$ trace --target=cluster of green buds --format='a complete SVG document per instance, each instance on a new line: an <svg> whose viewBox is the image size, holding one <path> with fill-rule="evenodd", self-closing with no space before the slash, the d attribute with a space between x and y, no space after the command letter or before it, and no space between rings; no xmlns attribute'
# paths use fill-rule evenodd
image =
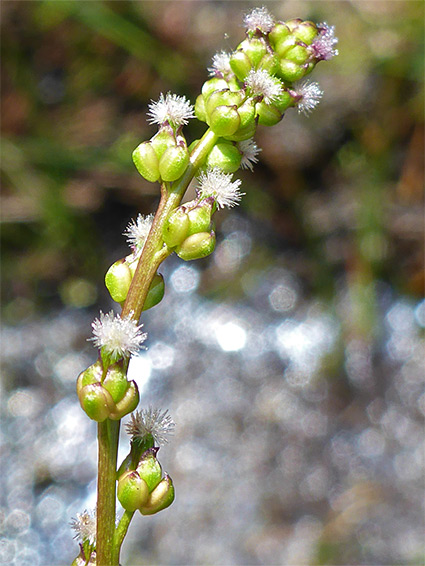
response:
<svg viewBox="0 0 425 566"><path fill-rule="evenodd" d="M193 115L192 106L182 97L169 93L165 96L161 94L159 101L151 103L150 122L159 124L159 131L148 141L143 142L133 151L133 160L140 174L150 182L172 182L177 180L185 171L189 163L189 153L185 137L182 133L182 128Z"/></svg>
<svg viewBox="0 0 425 566"><path fill-rule="evenodd" d="M81 406L89 417L98 422L102 422L108 418L118 420L136 409L139 401L139 394L136 381L128 381L127 376L128 361L132 353L137 353L148 335L141 331L142 325L138 325L131 317L122 318L111 311L108 315L101 312L100 317L92 323L93 335L92 341L99 349L99 357L97 361L81 373L77 379L77 392Z"/></svg>
<svg viewBox="0 0 425 566"><path fill-rule="evenodd" d="M311 72L319 61L329 59L338 53L335 47L337 40L334 36L333 28L325 24L316 25L312 22L295 19L284 22L276 22L265 8L256 8L245 17L246 37L231 55L221 51L213 58L213 67L209 70L213 78L205 83L195 105L195 112L197 117L208 124L215 133L227 140L236 141L247 140L254 135L257 124L272 126L279 122L289 107L297 107L301 111L307 113L317 105L323 94L316 83L297 83Z"/></svg>
<svg viewBox="0 0 425 566"><path fill-rule="evenodd" d="M207 256L214 250L215 244L215 236L211 219L215 203L213 197L209 197L202 200L198 199L177 207L165 223L163 230L163 239L166 245L171 249L176 252L179 257L187 261Z"/></svg>
<svg viewBox="0 0 425 566"><path fill-rule="evenodd" d="M108 418L115 420L119 420L129 413L135 410L139 402L139 394L136 381L128 381L123 361L118 362L107 367L106 372L104 370L102 360L98 359L95 363L82 372L77 379L77 392L80 402L82 408L91 419L101 423Z"/></svg>
<svg viewBox="0 0 425 566"><path fill-rule="evenodd" d="M142 455L135 469L126 470L119 476L117 492L118 499L125 510L132 512L139 510L142 515L152 515L170 506L174 499L174 488L172 480L168 474L162 475L162 468L156 456L158 451L158 447L152 447L145 451Z"/></svg>

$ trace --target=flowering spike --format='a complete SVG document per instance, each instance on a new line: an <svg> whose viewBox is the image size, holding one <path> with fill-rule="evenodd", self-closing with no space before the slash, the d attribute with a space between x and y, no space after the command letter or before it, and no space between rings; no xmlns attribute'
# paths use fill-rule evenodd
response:
<svg viewBox="0 0 425 566"><path fill-rule="evenodd" d="M127 237L127 241L130 246L134 251L139 252L142 250L152 225L153 219L153 215L151 214L145 217L139 213L136 221L131 220L124 232L123 235Z"/></svg>
<svg viewBox="0 0 425 566"><path fill-rule="evenodd" d="M151 101L147 115L149 123L154 124L162 125L168 122L171 126L176 127L187 124L189 119L194 117L193 107L185 96L180 96L168 92L166 96L161 93L158 101Z"/></svg>
<svg viewBox="0 0 425 566"><path fill-rule="evenodd" d="M338 38L335 35L335 26L330 26L326 23L321 23L316 26L319 32L312 43L312 46L316 59L326 61L331 59L339 53L335 46L338 42Z"/></svg>
<svg viewBox="0 0 425 566"><path fill-rule="evenodd" d="M110 362L115 362L122 358L126 358L139 351L147 337L147 333L140 332L143 325L139 326L136 321L129 317L122 319L119 314L114 317L113 311L107 314L100 312L100 319L96 319L92 324L93 332L93 336L89 340L93 341L94 345L102 350L102 354L105 354Z"/></svg>
<svg viewBox="0 0 425 566"><path fill-rule="evenodd" d="M76 518L72 518L70 524L71 528L75 531L74 539L77 539L84 543L88 541L90 545L94 545L96 541L96 513L94 509L92 512L86 510L82 513L76 515Z"/></svg>
<svg viewBox="0 0 425 566"><path fill-rule="evenodd" d="M248 169L253 170L253 164L258 162L257 154L262 151L260 148L258 148L253 138L249 138L251 139L241 141L237 143L237 147L242 154L241 164L240 165L242 169Z"/></svg>
<svg viewBox="0 0 425 566"><path fill-rule="evenodd" d="M251 95L255 97L261 97L266 104L270 104L279 96L283 93L283 88L279 79L270 75L268 71L262 69L258 70L251 70L245 81L245 85L249 90Z"/></svg>
<svg viewBox="0 0 425 566"><path fill-rule="evenodd" d="M150 405L147 409L143 409L131 415L131 421L126 424L127 433L134 438L143 440L150 435L158 445L164 444L168 442L167 436L174 433L175 424L168 413L168 410L162 411L158 408L154 408Z"/></svg>
<svg viewBox="0 0 425 566"><path fill-rule="evenodd" d="M200 199L204 199L208 197L212 197L214 198L218 208L229 207L229 208L238 205L244 193L240 193L239 189L241 182L241 180L231 181L233 175L222 172L219 168L216 167L212 169L208 168L206 173L201 173L199 180L198 196Z"/></svg>
<svg viewBox="0 0 425 566"><path fill-rule="evenodd" d="M244 24L248 32L256 32L257 30L262 33L265 34L269 33L273 27L274 23L274 17L270 13L264 6L260 8L255 8L245 15L244 20Z"/></svg>

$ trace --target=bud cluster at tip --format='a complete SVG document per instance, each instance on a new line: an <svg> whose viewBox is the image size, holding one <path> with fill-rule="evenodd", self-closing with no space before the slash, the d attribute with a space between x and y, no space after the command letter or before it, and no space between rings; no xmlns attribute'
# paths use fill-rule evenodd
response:
<svg viewBox="0 0 425 566"><path fill-rule="evenodd" d="M139 510L142 515L152 515L170 506L174 499L174 487L170 476L166 473L162 477L162 468L156 456L159 448L154 447L145 451L142 455L135 470L125 470L120 476L118 481L117 496L119 501L125 510L132 512Z"/></svg>
<svg viewBox="0 0 425 566"><path fill-rule="evenodd" d="M169 93L150 104L148 114L150 122L159 125L159 130L151 139L140 144L133 152L133 160L140 173L149 181L172 183L181 177L189 166L191 152L200 141L196 140L188 147L181 129L193 116L206 123L217 139L199 167L201 188L195 201L177 208L168 219L163 232L163 242L185 261L204 257L214 250L215 237L211 224L211 214L224 206L233 206L239 202L241 194L238 187L226 177L241 168L252 169L259 151L253 139L258 125L273 126L279 122L288 108L293 107L307 115L317 106L323 94L318 84L305 80L319 61L328 60L338 54L333 27L299 19L277 22L266 7L252 9L244 18L246 36L233 53L222 51L213 56L212 66L208 68L210 77L203 85L194 107L183 97ZM107 285L113 298L119 302L124 300L132 278L131 259L126 258L113 265L107 277ZM206 191L213 177L216 186L219 176L222 186L216 190ZM120 284L111 281L115 276L121 280Z"/></svg>
<svg viewBox="0 0 425 566"><path fill-rule="evenodd" d="M319 61L330 59L339 53L335 47L338 41L334 34L334 28L324 23L316 25L312 22L295 19L284 22L276 21L265 7L254 9L245 16L246 38L241 42L233 53L221 52L214 56L212 66L209 70L212 78L205 83L195 105L195 113L198 119L206 122L216 134L222 136L226 139L240 141L254 136L257 124L272 126L279 122L289 107L296 107L307 114L317 105L322 94L317 85L311 90L297 82L309 75Z"/></svg>

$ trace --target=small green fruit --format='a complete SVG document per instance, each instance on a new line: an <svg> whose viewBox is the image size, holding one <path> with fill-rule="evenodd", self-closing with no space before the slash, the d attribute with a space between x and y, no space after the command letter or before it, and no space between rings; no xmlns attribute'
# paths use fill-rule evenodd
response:
<svg viewBox="0 0 425 566"><path fill-rule="evenodd" d="M109 392L103 387L101 383L95 383L84 387L83 387L79 393L79 399L82 408L91 419L101 423L108 418L115 409L115 404Z"/></svg>
<svg viewBox="0 0 425 566"><path fill-rule="evenodd" d="M256 103L256 110L258 117L258 123L262 125L269 126L273 126L280 122L282 118L282 114L275 105L267 104L263 102Z"/></svg>
<svg viewBox="0 0 425 566"><path fill-rule="evenodd" d="M246 77L252 69L252 64L247 54L243 50L238 50L233 53L230 58L230 65L232 70L236 76L240 81L244 81Z"/></svg>
<svg viewBox="0 0 425 566"><path fill-rule="evenodd" d="M105 276L105 284L113 300L119 303L125 301L132 279L132 273L125 259L125 258L117 261L110 267Z"/></svg>
<svg viewBox="0 0 425 566"><path fill-rule="evenodd" d="M170 147L166 150L160 159L159 164L159 168L160 176L163 181L171 182L177 180L185 171L189 163L189 154L186 146L179 145Z"/></svg>
<svg viewBox="0 0 425 566"><path fill-rule="evenodd" d="M158 453L158 448L152 448L147 450L143 453L139 463L137 467L137 471L140 477L145 481L148 488L149 493L153 491L157 487L161 480L162 474L162 469L160 464L156 457L157 451Z"/></svg>
<svg viewBox="0 0 425 566"><path fill-rule="evenodd" d="M240 126L240 118L236 106L218 106L212 113L209 120L209 125L214 133L219 136L229 136L234 134Z"/></svg>
<svg viewBox="0 0 425 566"><path fill-rule="evenodd" d="M206 165L212 168L218 167L225 173L232 173L238 170L240 166L242 156L236 146L228 142L224 142L220 143L217 143L208 155L206 161Z"/></svg>
<svg viewBox="0 0 425 566"><path fill-rule="evenodd" d="M119 420L128 414L135 410L139 402L139 393L137 385L135 381L129 381L127 387L127 389L124 395L120 401L115 404L114 410L110 413L109 417L113 420Z"/></svg>
<svg viewBox="0 0 425 566"><path fill-rule="evenodd" d="M124 509L131 512L135 511L145 505L149 496L149 491L146 483L139 475L136 471L131 470L124 473L119 479L117 489L117 497Z"/></svg>
<svg viewBox="0 0 425 566"><path fill-rule="evenodd" d="M108 390L112 397L112 398L115 403L119 402L124 396L126 392L128 387L128 383L127 379L126 374L123 369L121 364L118 363L113 365L108 368L106 376L103 382L103 387Z"/></svg>
<svg viewBox="0 0 425 566"><path fill-rule="evenodd" d="M143 312L157 305L162 299L164 295L165 286L164 285L164 280L162 274L156 273L152 280L143 308Z"/></svg>
<svg viewBox="0 0 425 566"><path fill-rule="evenodd" d="M189 228L189 220L187 213L183 207L178 207L170 216L164 225L163 232L163 240L169 248L173 248L176 246L181 244L187 236Z"/></svg>
<svg viewBox="0 0 425 566"><path fill-rule="evenodd" d="M215 245L215 236L214 232L200 232L192 235L185 239L181 246L177 248L176 253L182 260L188 261L205 257L214 251Z"/></svg>
<svg viewBox="0 0 425 566"><path fill-rule="evenodd" d="M135 165L140 174L147 180L151 182L156 182L159 178L158 158L151 143L147 141L140 144L133 152L132 157Z"/></svg>
<svg viewBox="0 0 425 566"><path fill-rule="evenodd" d="M175 496L174 487L171 479L167 474L164 478L150 494L145 505L140 508L141 515L149 515L154 514L170 506L174 500Z"/></svg>

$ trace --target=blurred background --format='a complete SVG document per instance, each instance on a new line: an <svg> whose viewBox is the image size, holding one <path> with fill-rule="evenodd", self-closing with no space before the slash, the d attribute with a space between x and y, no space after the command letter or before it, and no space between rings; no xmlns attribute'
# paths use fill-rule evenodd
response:
<svg viewBox="0 0 425 566"><path fill-rule="evenodd" d="M161 268L167 285L164 301L143 316L149 349L133 359L130 372L141 390L141 406L167 407L176 423L176 434L158 457L176 484L176 501L165 513L133 520L121 562L128 565L270 565L421 564L424 556L423 423L425 408L423 357L425 318L423 254L423 38L424 4L420 1L333 1L261 2L279 19L298 17L336 25L340 56L315 68L313 76L326 94L309 119L290 110L278 126L258 129L257 144L263 149L254 172L239 172L245 196L239 208L217 214L217 249L211 257L188 264L172 256ZM95 502L96 426L82 414L75 392L76 375L96 359L88 339L94 317L113 308L102 280L109 265L129 252L122 232L133 217L155 211L159 187L142 180L131 162L131 150L156 132L146 121L147 103L170 90L194 102L217 50L232 51L243 38L242 17L257 4L240 1L1 1L2 119L2 343L0 564L23 566L68 565L79 551L68 522ZM189 143L203 133L203 125L193 120L184 130ZM123 430L121 457L129 446Z"/></svg>

